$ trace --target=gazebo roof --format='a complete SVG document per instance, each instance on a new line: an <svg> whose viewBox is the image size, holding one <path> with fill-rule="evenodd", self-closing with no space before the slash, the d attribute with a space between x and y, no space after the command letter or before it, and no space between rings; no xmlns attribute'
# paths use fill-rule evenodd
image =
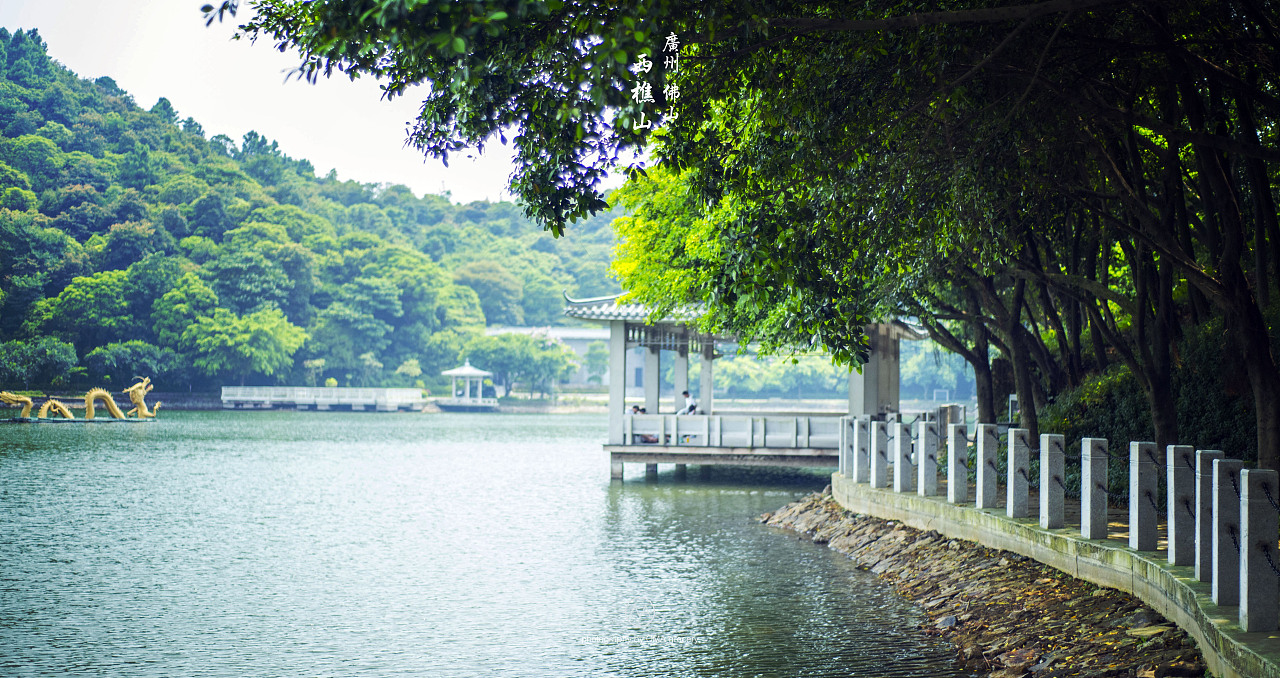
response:
<svg viewBox="0 0 1280 678"><path fill-rule="evenodd" d="M449 377L476 378L491 377L492 373L487 371L481 370L470 365L469 360L466 360L464 366L443 371L440 375Z"/></svg>
<svg viewBox="0 0 1280 678"><path fill-rule="evenodd" d="M644 305L633 303L620 303L621 294L579 300L571 298L565 293L566 306L564 312L567 316L586 320L601 321L621 320L642 322L648 319L649 311Z"/></svg>
<svg viewBox="0 0 1280 678"><path fill-rule="evenodd" d="M566 306L564 312L566 316L591 321L605 322L619 320L634 322L649 322L650 310L642 304L634 303L619 303L623 294L584 299L572 299L565 293ZM899 319L879 321L888 326L890 338L905 340L920 340L928 338L928 333L922 328ZM677 317L670 317L654 320L654 324L670 324L677 325L694 320L694 311L690 309L676 312Z"/></svg>

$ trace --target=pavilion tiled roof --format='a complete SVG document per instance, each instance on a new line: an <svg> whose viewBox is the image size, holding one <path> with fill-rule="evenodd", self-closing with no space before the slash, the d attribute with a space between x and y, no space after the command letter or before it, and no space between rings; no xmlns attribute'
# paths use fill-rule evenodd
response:
<svg viewBox="0 0 1280 678"><path fill-rule="evenodd" d="M619 320L636 321L644 321L649 318L650 311L644 305L635 303L620 303L621 294L601 297L577 300L570 298L565 294L566 305L564 312L567 316L586 320L605 321Z"/></svg>

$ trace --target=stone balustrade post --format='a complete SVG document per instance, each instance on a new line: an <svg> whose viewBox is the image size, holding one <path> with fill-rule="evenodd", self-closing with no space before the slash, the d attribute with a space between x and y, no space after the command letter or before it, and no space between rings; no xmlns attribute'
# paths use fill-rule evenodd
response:
<svg viewBox="0 0 1280 678"><path fill-rule="evenodd" d="M1277 575L1277 543L1280 539L1280 523L1277 512L1277 497L1280 474L1273 470L1244 469L1240 481L1241 492L1240 509L1241 513L1239 623L1244 632L1270 632L1276 630L1278 621L1277 606L1280 579Z"/></svg>
<svg viewBox="0 0 1280 678"><path fill-rule="evenodd" d="M918 473L917 484L917 491L920 496L936 496L938 492L938 463L937 458L939 446L939 424L935 421L920 421L917 426L917 456L916 460Z"/></svg>
<svg viewBox="0 0 1280 678"><path fill-rule="evenodd" d="M1029 516L1029 429L1010 428L1008 434L1007 485L1006 513L1009 518L1025 518Z"/></svg>
<svg viewBox="0 0 1280 678"><path fill-rule="evenodd" d="M1197 581L1208 582L1212 581L1214 530L1213 497L1214 477L1213 460L1223 459L1223 452L1215 450L1198 450L1196 454L1196 476L1195 499L1196 514L1195 527L1195 573Z"/></svg>
<svg viewBox="0 0 1280 678"><path fill-rule="evenodd" d="M868 483L870 479L870 420L868 416L864 415L856 418L853 427L853 440L852 444L853 458L853 466L852 473L854 482Z"/></svg>
<svg viewBox="0 0 1280 678"><path fill-rule="evenodd" d="M1156 443L1131 441L1129 466L1130 476L1129 499L1129 547L1138 551L1154 551L1157 547L1157 505L1156 501L1157 485L1155 455Z"/></svg>
<svg viewBox="0 0 1280 678"><path fill-rule="evenodd" d="M852 435L852 417L846 416L840 418L839 431L838 454L838 474L843 477L847 478L851 477Z"/></svg>
<svg viewBox="0 0 1280 678"><path fill-rule="evenodd" d="M1212 512L1214 524L1213 535L1213 564L1211 586L1212 600L1219 605L1238 605L1240 589L1239 583L1240 571L1240 530L1239 526L1241 495L1239 485L1239 477L1243 464L1240 460L1228 459L1214 459L1213 464L1213 485Z"/></svg>
<svg viewBox="0 0 1280 678"><path fill-rule="evenodd" d="M1167 561L1174 565L1192 565L1195 561L1195 488L1194 447L1186 445L1168 445L1166 453L1166 487Z"/></svg>
<svg viewBox="0 0 1280 678"><path fill-rule="evenodd" d="M893 453L894 473L893 490L900 493L911 492L915 491L915 469L912 462L913 442L911 438L911 428L909 424L899 423L894 423L889 426L893 434L893 440L891 445Z"/></svg>
<svg viewBox="0 0 1280 678"><path fill-rule="evenodd" d="M870 439L871 444L869 449L870 459L869 465L870 471L870 487L881 489L888 487L888 476L889 452L887 422L879 421L872 421L870 425L871 434Z"/></svg>
<svg viewBox="0 0 1280 678"><path fill-rule="evenodd" d="M1061 529L1065 524L1065 436L1058 434L1041 434L1040 439L1040 498L1039 507L1040 527L1046 529Z"/></svg>
<svg viewBox="0 0 1280 678"><path fill-rule="evenodd" d="M948 460L947 464L948 492L948 501L953 504L964 503L968 501L967 470L967 433L965 424L948 424Z"/></svg>
<svg viewBox="0 0 1280 678"><path fill-rule="evenodd" d="M1083 438L1081 442L1082 467L1081 486L1081 532L1084 537L1090 539L1106 539L1108 530L1108 504L1107 500L1108 480L1108 465L1107 440L1098 438Z"/></svg>
<svg viewBox="0 0 1280 678"><path fill-rule="evenodd" d="M998 444L998 433L997 426L993 424L979 424L976 439L976 508L985 509L997 508L997 478L998 470L996 459Z"/></svg>

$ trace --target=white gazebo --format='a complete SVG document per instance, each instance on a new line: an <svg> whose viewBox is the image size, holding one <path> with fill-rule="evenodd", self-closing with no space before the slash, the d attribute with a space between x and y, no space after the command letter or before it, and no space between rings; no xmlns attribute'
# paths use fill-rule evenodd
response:
<svg viewBox="0 0 1280 678"><path fill-rule="evenodd" d="M483 379L493 376L491 372L472 367L467 359L464 366L444 371L440 374L451 378L450 398L436 399L436 405L445 411L492 411L498 407L497 398L483 398ZM459 380L464 385L459 389Z"/></svg>
<svg viewBox="0 0 1280 678"><path fill-rule="evenodd" d="M566 297L566 316L607 325L610 329L609 432L605 449L610 453L612 477L621 478L623 463L645 463L649 470L656 470L656 463L792 466L837 466L837 449L843 437L840 415L717 412L713 398L713 360L718 357L716 342L735 342L735 337L720 337L701 332L692 313L677 313L677 317L653 318L645 306L621 302L621 295L579 300ZM871 347L870 360L861 373L850 375L849 415L881 417L898 412L898 342L902 339L921 339L924 335L899 320L868 326ZM632 414L624 407L628 352L637 346L644 349L643 385L645 414ZM702 358L697 415L675 415L684 404L679 392L689 389L689 356ZM659 399L660 351L674 352L674 401L664 408Z"/></svg>

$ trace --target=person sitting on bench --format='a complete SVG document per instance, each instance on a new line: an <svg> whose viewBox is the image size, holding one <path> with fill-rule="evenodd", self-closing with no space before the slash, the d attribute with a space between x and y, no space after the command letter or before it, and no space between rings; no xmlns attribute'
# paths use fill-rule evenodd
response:
<svg viewBox="0 0 1280 678"><path fill-rule="evenodd" d="M691 397L690 393L686 390L681 392L685 399L685 407L676 413L679 415L695 414L697 409L697 401Z"/></svg>
<svg viewBox="0 0 1280 678"><path fill-rule="evenodd" d="M658 438L656 435L648 434L635 434L635 438L641 443L653 444L658 442ZM633 415L646 413L646 408L636 405L632 405L630 413Z"/></svg>

